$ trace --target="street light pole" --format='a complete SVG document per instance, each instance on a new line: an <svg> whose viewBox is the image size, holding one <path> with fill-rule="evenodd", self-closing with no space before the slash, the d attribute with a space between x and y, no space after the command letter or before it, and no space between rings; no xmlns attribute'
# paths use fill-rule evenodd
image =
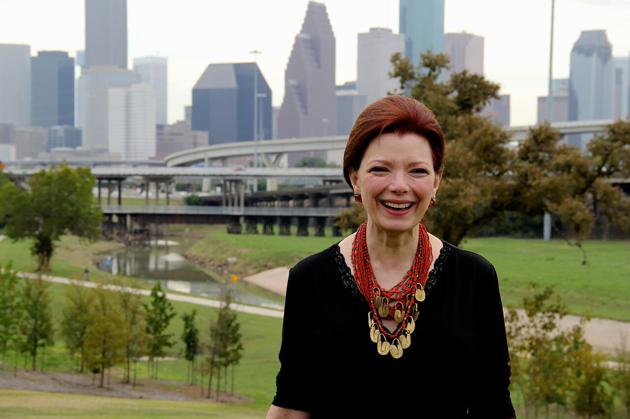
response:
<svg viewBox="0 0 630 419"><path fill-rule="evenodd" d="M258 166L258 159L259 155L258 144L259 137L258 126L258 79L257 72L258 74L257 63L257 55L261 54L261 52L257 50L253 50L250 52L254 57L254 63L253 67L254 77L254 91L253 96L254 100L253 117L253 137L255 149L254 154L254 167L257 168Z"/></svg>
<svg viewBox="0 0 630 419"><path fill-rule="evenodd" d="M551 0L551 18L550 33L549 66L548 85L547 108L547 121L551 124L553 117L553 102L554 98L553 83L553 57L554 35L555 0ZM543 233L544 241L549 241L551 238L551 225L552 221L550 212L545 212L543 219Z"/></svg>

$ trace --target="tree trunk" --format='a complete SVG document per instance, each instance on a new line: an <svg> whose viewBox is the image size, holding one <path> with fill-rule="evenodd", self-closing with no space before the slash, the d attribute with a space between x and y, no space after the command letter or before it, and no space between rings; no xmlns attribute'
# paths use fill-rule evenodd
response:
<svg viewBox="0 0 630 419"><path fill-rule="evenodd" d="M44 343L42 350L42 355L40 364L40 368L41 372L44 372L45 364L45 363L46 345Z"/></svg>
<svg viewBox="0 0 630 419"><path fill-rule="evenodd" d="M220 366L218 369L217 379L216 390L216 397L217 403L219 400L219 396L221 380L221 373L222 369Z"/></svg>
<svg viewBox="0 0 630 419"><path fill-rule="evenodd" d="M209 366L209 370L208 389L207 398L211 398L212 382L213 375L214 371L214 368L212 363L210 363Z"/></svg>
<svg viewBox="0 0 630 419"><path fill-rule="evenodd" d="M85 370L85 349L83 344L81 348L80 361L80 373L83 374Z"/></svg>
<svg viewBox="0 0 630 419"><path fill-rule="evenodd" d="M105 363L103 362L101 362L100 375L100 388L104 388L105 369Z"/></svg>
<svg viewBox="0 0 630 419"><path fill-rule="evenodd" d="M38 346L37 343L37 339L35 339L33 347L31 348L32 364L32 371L36 371L36 366L37 350Z"/></svg>

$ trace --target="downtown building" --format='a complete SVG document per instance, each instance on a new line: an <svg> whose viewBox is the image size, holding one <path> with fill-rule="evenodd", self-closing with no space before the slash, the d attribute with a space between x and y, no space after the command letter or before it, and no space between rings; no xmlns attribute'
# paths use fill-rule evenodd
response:
<svg viewBox="0 0 630 419"><path fill-rule="evenodd" d="M12 124L18 126L29 126L31 122L31 64L30 45L8 44L0 44L0 124Z"/></svg>
<svg viewBox="0 0 630 419"><path fill-rule="evenodd" d="M360 113L368 104L366 96L359 93L356 82L349 82L336 87L337 126L336 135L348 135L352 128L356 119ZM331 160L329 155L327 160Z"/></svg>
<svg viewBox="0 0 630 419"><path fill-rule="evenodd" d="M37 56L31 58L31 125L41 127L64 126L74 126L74 59L68 56L68 52L60 51L40 51Z"/></svg>
<svg viewBox="0 0 630 419"><path fill-rule="evenodd" d="M192 111L191 118L193 131L207 131L209 145L243 141L264 140L272 138L272 92L265 78L256 63L226 63L222 64L209 64L193 88L192 97Z"/></svg>
<svg viewBox="0 0 630 419"><path fill-rule="evenodd" d="M575 43L571 52L569 86L569 121L607 120L613 118L613 84L614 68L611 45L604 30L590 30L581 32L580 36ZM592 135L569 135L567 139L568 144L584 149Z"/></svg>
<svg viewBox="0 0 630 419"><path fill-rule="evenodd" d="M395 91L400 90L399 80L388 76L392 69L391 58L395 53L405 54L405 39L404 35L392 33L392 29L382 28L370 28L369 33L358 33L357 68L357 74L356 89L359 95L364 95L367 105Z"/></svg>
<svg viewBox="0 0 630 419"><path fill-rule="evenodd" d="M446 70L447 77L454 73L458 73L465 70L470 73L484 75L484 38L470 33L462 32L460 33L447 33L444 37L444 52L449 55L450 61L450 69Z"/></svg>
<svg viewBox="0 0 630 419"><path fill-rule="evenodd" d="M554 122L560 122L569 121L569 79L552 79L551 87L552 97L551 99L548 95L537 97L537 123L540 124L546 121L553 123Z"/></svg>
<svg viewBox="0 0 630 419"><path fill-rule="evenodd" d="M116 67L126 69L128 56L127 49L127 0L85 0L85 62L84 66L88 68L100 66Z"/></svg>
<svg viewBox="0 0 630 419"><path fill-rule="evenodd" d="M156 156L156 123L155 96L153 86L146 84L135 84L128 86L108 89L108 143L110 152L120 155L123 160L147 160Z"/></svg>
<svg viewBox="0 0 630 419"><path fill-rule="evenodd" d="M434 53L444 53L444 0L400 0L399 7L399 32L405 36L405 41L406 45L405 52L406 57L410 59L414 65L419 65L421 54L430 51Z"/></svg>
<svg viewBox="0 0 630 419"><path fill-rule="evenodd" d="M156 107L156 121L158 125L167 124L168 119L167 116L168 103L167 96L167 58L155 56L145 57L134 58L133 63L133 70L140 75L142 83L152 85L155 93Z"/></svg>
<svg viewBox="0 0 630 419"><path fill-rule="evenodd" d="M283 101L278 114L278 138L296 138L326 136L334 135L337 129L336 116L335 72L335 37L328 16L325 5L311 1L308 5L307 10L300 33L296 36L285 72L285 89Z"/></svg>

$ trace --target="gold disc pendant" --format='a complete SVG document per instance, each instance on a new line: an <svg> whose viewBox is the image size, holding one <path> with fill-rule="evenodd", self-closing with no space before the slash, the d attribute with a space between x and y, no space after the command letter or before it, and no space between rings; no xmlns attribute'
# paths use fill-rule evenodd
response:
<svg viewBox="0 0 630 419"><path fill-rule="evenodd" d="M408 319L408 322L406 326L406 330L407 330L409 334L413 333L415 329L415 322L413 319L413 317L412 317Z"/></svg>
<svg viewBox="0 0 630 419"><path fill-rule="evenodd" d="M422 286L418 286L420 287L416 289L415 294L415 298L418 302L422 302L425 300L426 296L426 294Z"/></svg>
<svg viewBox="0 0 630 419"><path fill-rule="evenodd" d="M378 329L377 325L375 323L371 326L370 331L370 338L374 343L378 343L380 334L380 332Z"/></svg>
<svg viewBox="0 0 630 419"><path fill-rule="evenodd" d="M368 327L371 329L374 323L374 321L372 317L372 313L370 310L368 313Z"/></svg>
<svg viewBox="0 0 630 419"><path fill-rule="evenodd" d="M403 350L401 342L397 339L394 339L389 348L389 352L391 356L395 359L397 359L401 358L403 354Z"/></svg>
<svg viewBox="0 0 630 419"><path fill-rule="evenodd" d="M406 329L402 334L399 339L402 349L408 349L411 345L411 335Z"/></svg>
<svg viewBox="0 0 630 419"><path fill-rule="evenodd" d="M419 314L418 304L416 302L413 307L412 314L413 320L416 321L417 321Z"/></svg>
<svg viewBox="0 0 630 419"><path fill-rule="evenodd" d="M389 301L387 297L383 297L382 300L381 305L378 310L378 313L380 317L384 318L388 316L390 307L389 306Z"/></svg>
<svg viewBox="0 0 630 419"><path fill-rule="evenodd" d="M380 334L377 344L377 352L381 355L385 355L389 354L390 348L390 344L387 340L384 335Z"/></svg>

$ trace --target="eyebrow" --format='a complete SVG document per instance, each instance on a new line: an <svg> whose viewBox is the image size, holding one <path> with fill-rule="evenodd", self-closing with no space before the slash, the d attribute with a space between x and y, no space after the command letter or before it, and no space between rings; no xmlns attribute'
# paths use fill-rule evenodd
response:
<svg viewBox="0 0 630 419"><path fill-rule="evenodd" d="M366 163L367 165L372 164L383 164L390 165L392 161L377 159L373 160L371 160ZM433 164L425 161L419 160L417 161L413 161L407 164L407 166L421 165L424 164L430 165Z"/></svg>

